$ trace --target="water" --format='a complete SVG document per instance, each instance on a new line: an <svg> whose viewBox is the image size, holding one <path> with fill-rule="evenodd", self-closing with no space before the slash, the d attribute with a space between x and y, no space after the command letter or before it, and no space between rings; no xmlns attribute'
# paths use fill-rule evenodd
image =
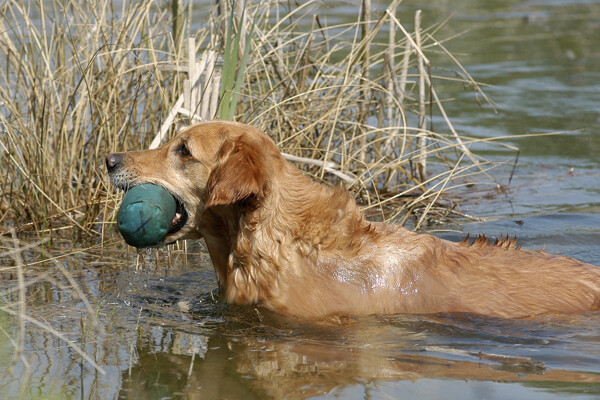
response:
<svg viewBox="0 0 600 400"><path fill-rule="evenodd" d="M546 317L525 321L517 321L465 315L411 316L371 316L356 318L339 318L317 323L294 320L259 309L223 305L214 297L215 277L200 246L194 244L188 250L187 267L181 254L173 251L169 268L164 251L158 267L153 252L142 257L136 269L136 254L127 253L124 247L114 248L110 256L92 252L69 259L70 269L78 272L77 279L87 285L83 289L100 304L99 328L93 328L80 302L66 290L36 288L37 312L76 343L85 343L84 348L106 369L106 375L99 374L62 342L43 330L29 329L26 338L26 352L31 368L24 398L53 395L57 398L113 398L146 399L191 397L206 398L396 398L501 399L513 396L544 399L565 397L596 398L600 393L600 314L566 317ZM5 393L18 394L26 371L21 367L8 373L2 383Z"/></svg>
<svg viewBox="0 0 600 400"><path fill-rule="evenodd" d="M533 133L574 131L567 135L508 140L521 148L520 165L512 185L511 196L497 198L492 207L487 203L469 210L480 216L487 214L494 218L517 214L562 213L571 212L598 213L600 180L599 162L600 146L600 54L598 50L600 39L600 9L597 2L568 2L550 1L528 2L486 2L485 6L468 1L453 2L453 17L447 25L448 33L468 32L446 46L455 54L465 54L459 59L478 80L493 85L485 90L498 105L499 114L484 111L473 101L474 93L466 91L457 95L461 101L448 103L449 112L459 132L478 137L524 135ZM432 3L429 12L440 17L445 14L438 3Z"/></svg>
<svg viewBox="0 0 600 400"><path fill-rule="evenodd" d="M335 319L319 323L312 323L286 318L261 309L227 306L215 300L211 292L216 286L213 272L200 246L192 245L185 265L183 255L173 252L170 268L162 251L158 267L152 254L144 256L136 269L136 256L117 246L109 256L91 251L84 256L70 258L69 263L87 293L100 304L99 328L93 328L79 300L70 291L39 287L32 291L36 313L77 343L85 343L84 348L106 369L106 375L101 375L79 359L69 347L43 330L29 329L26 338L26 355L31 366L24 397L87 398L121 398L142 399L190 397L211 398L474 398L499 399L514 396L530 398L559 398L565 396L595 398L599 392L600 316L548 317L527 321L515 321L464 315L418 316L377 316ZM19 394L26 369L18 367L4 376L2 385L5 393Z"/></svg>
<svg viewBox="0 0 600 400"><path fill-rule="evenodd" d="M378 316L336 319L315 324L281 317L265 310L222 305L215 296L216 281L209 261L201 246L191 243L187 258L178 252L154 254L132 255L115 237L116 243L65 257L72 249L71 243L54 242L43 257L62 256L57 261L71 272L98 313L98 325L92 324L83 303L65 279L31 286L28 292L32 313L84 348L107 372L104 376L80 358L69 346L45 330L30 325L24 339L25 361L0 365L0 390L7 398L125 398L129 399L188 398L234 398L455 399L559 399L563 398L594 399L600 396L600 314L515 321L473 316ZM435 1L425 4L409 1L402 3L401 20L411 21L417 7L422 7L425 25L453 17L435 36L439 39L466 32L446 45L478 81L494 85L484 90L497 103L498 115L476 103L474 92L439 83L440 94L456 100L445 105L455 127L463 134L484 137L576 130L572 135L507 140L521 149L518 166L508 192L470 194L460 209L484 221L441 226L435 234L455 241L476 233L516 235L525 248L541 248L600 265L600 27L600 1ZM330 21L356 13L356 8L345 3L322 10ZM17 329L12 318L0 313L0 326L13 337ZM0 334L0 358L11 361L12 345ZM489 157L505 157L512 153L481 147L477 150ZM433 58L438 73L449 74ZM31 253L30 263L41 257ZM39 269L55 266L51 261Z"/></svg>

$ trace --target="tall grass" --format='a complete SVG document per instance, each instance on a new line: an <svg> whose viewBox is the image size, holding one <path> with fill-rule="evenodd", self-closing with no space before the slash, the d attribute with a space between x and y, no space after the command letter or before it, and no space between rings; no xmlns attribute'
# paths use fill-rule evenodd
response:
<svg viewBox="0 0 600 400"><path fill-rule="evenodd" d="M111 151L143 147L147 144L150 134L160 126L161 116L178 89L176 76L164 74L156 67L173 56L164 51L174 47L170 33L170 14L152 2L124 2L123 9L115 10L110 1L100 1L63 3L6 1L0 11L0 115L0 161L3 171L0 223L21 227L26 224L39 231L69 225L87 233L102 210L107 188L104 182L103 155Z"/></svg>
<svg viewBox="0 0 600 400"><path fill-rule="evenodd" d="M227 9L227 2L220 2L219 10L192 27L193 3L184 6L178 1L125 2L118 11L109 0L82 2L26 2L6 0L0 10L0 227L31 228L40 233L75 226L78 233L102 234L102 222L111 221L117 198L108 184L103 165L107 152L146 148L182 92L187 60L184 37L192 32L197 44L197 55L208 48L221 54L218 75L223 77L218 116L253 124L271 134L287 157L316 178L335 183L341 178L368 210L403 223L412 215L418 225L436 210L447 214L453 204L439 202L447 191L482 179L496 186L486 171L493 165L469 152L470 138L461 138L452 126L434 89L437 78L426 54L443 48L443 42L434 38L436 30L402 25L395 15L396 0L384 12L358 13L356 21L326 27L316 11L323 1L310 0L288 9L288 3L261 1ZM456 64L463 78L458 81L479 91L479 86ZM445 126L431 130L431 115L442 115Z"/></svg>

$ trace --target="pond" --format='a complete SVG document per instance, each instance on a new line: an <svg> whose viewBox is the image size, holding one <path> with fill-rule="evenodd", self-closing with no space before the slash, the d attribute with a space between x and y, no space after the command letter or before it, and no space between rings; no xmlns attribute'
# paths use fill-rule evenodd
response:
<svg viewBox="0 0 600 400"><path fill-rule="evenodd" d="M0 313L0 398L166 399L187 398L230 399L278 398L409 399L556 399L563 398L594 399L600 397L600 313L577 316L550 316L527 320L508 320L468 315L338 317L317 323L289 319L259 308L228 306L218 300L215 275L202 243L136 254L115 235L106 242L92 244L84 250L74 250L71 242L56 238L44 245L42 254L23 252L34 269L41 260L39 274L50 265L65 269L65 278L33 287L26 293L37 317L84 350L103 370L96 369L70 346L43 327L29 325L23 336L23 353L16 354L7 336L14 337L19 329L15 319ZM409 1L401 3L400 15L411 21L417 7L422 7L424 24L448 20L435 36L442 39L460 35L444 44L483 87L496 104L497 114L488 106L479 106L475 93L448 85L439 91L455 99L444 106L457 130L464 134L478 137L525 136L504 140L520 148L519 163L507 192L466 195L460 210L480 221L440 226L432 233L451 240L462 240L467 233L517 236L522 247L569 255L600 267L600 1L574 1L560 0L514 1L434 0L425 4ZM322 11L332 18L356 13L358 8L345 2ZM91 318L85 300L69 287L68 276L80 285L97 318ZM525 137L530 133L574 131L561 136ZM483 147L477 150L491 158L510 155Z"/></svg>

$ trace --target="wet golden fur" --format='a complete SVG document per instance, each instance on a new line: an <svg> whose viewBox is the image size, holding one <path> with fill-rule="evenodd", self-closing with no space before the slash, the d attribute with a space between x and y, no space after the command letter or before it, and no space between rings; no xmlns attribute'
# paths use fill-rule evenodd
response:
<svg viewBox="0 0 600 400"><path fill-rule="evenodd" d="M398 226L365 220L358 206L346 192L313 182L283 158L273 142L266 134L244 124L214 121L190 126L159 149L108 155L111 183L121 188L146 182L158 184L169 190L185 205L189 219L183 229L166 237L165 243L183 239L205 239L224 298L229 302L239 304L259 304L283 314L309 318L341 314L468 312L508 318L523 317L552 312L575 313L598 310L600 306L600 268L566 257L516 248L513 241L504 240L494 245L481 238L471 244L450 242L425 234L418 234Z"/></svg>

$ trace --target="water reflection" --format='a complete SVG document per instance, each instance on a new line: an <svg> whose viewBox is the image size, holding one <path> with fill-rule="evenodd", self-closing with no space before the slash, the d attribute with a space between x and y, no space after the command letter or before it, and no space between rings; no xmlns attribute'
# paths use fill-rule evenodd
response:
<svg viewBox="0 0 600 400"><path fill-rule="evenodd" d="M219 333L208 336L187 332L170 333L166 330L152 341L140 340L136 349L139 358L130 374L123 371L123 387L119 396L126 398L143 398L149 394L153 398L176 393L184 394L189 398L277 398L300 399L316 397L332 398L358 387L373 394L381 394L380 385L386 382L413 384L422 380L434 380L517 382L524 386L562 394L583 393L600 394L600 370L590 372L549 367L537 358L511 354L527 353L526 349L538 351L545 346L554 346L563 341L560 326L552 322L519 322L485 320L478 317L377 317L329 321L318 324L305 325L262 312L254 318L242 315L242 309L229 317L247 325L242 332L221 327ZM191 355L177 351L182 340L189 343L195 341L204 344L193 361ZM596 339L587 350L599 355L600 341ZM593 327L586 321L586 329L597 327L599 321L597 317ZM577 366L571 359L570 368ZM572 320L565 325L578 324ZM513 347L522 347L514 352Z"/></svg>

